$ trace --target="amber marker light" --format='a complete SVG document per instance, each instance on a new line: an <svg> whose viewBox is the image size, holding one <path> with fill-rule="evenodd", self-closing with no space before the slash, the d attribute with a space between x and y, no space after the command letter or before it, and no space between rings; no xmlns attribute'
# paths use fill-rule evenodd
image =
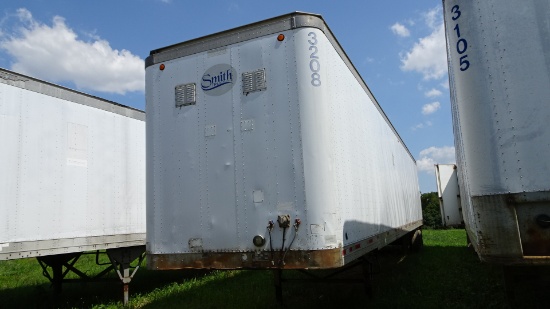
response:
<svg viewBox="0 0 550 309"><path fill-rule="evenodd" d="M161 71L165 69L165 65L164 64L160 64L159 68Z"/></svg>
<svg viewBox="0 0 550 309"><path fill-rule="evenodd" d="M279 41L283 41L285 38L284 34L280 34L277 36L277 40Z"/></svg>

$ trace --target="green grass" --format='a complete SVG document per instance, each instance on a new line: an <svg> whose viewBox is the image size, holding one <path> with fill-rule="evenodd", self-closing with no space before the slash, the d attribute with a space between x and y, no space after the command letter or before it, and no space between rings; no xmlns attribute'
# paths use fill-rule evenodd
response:
<svg viewBox="0 0 550 309"><path fill-rule="evenodd" d="M393 256L387 256L386 260L385 277L380 279L381 290L377 298L373 300L373 307L380 308L411 307L420 306L424 308L501 308L506 306L506 301L500 267L482 264L475 253L466 246L466 236L464 230L424 230L424 247L421 253L408 255L391 267ZM397 287L399 297L392 297L392 287Z"/></svg>
<svg viewBox="0 0 550 309"><path fill-rule="evenodd" d="M283 284L284 305L280 306L275 303L272 275L270 271L154 271L140 269L130 285L130 307L135 308L347 308L507 308L500 267L481 263L475 253L466 247L466 236L464 230L424 230L424 247L421 252L404 254L399 247L391 247L381 251L372 259L375 263L374 296L370 298L365 296L363 284L287 282ZM44 307L79 308L122 308L121 301L122 287L118 282L96 283L72 283L63 285L63 292L59 298L54 297L48 281L41 274L41 269L34 258L0 262L0 308L40 308ZM95 266L93 256L85 256L76 264L90 274L98 273L101 269ZM360 270L351 270L341 276L348 278L360 277ZM299 278L301 273L289 270L283 277ZM111 279L116 276L111 272Z"/></svg>

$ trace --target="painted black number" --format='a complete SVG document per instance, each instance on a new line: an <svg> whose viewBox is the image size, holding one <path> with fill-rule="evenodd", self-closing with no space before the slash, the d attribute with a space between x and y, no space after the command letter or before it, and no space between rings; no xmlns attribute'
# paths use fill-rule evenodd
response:
<svg viewBox="0 0 550 309"><path fill-rule="evenodd" d="M452 7L451 12L455 14L456 15L452 17L452 20L456 20L460 17L461 13L459 9L459 7L460 6L456 5Z"/></svg>
<svg viewBox="0 0 550 309"><path fill-rule="evenodd" d="M470 64L471 63L467 60L465 59L469 56L465 55L461 57L460 58L460 69L461 71L465 71L469 68Z"/></svg>

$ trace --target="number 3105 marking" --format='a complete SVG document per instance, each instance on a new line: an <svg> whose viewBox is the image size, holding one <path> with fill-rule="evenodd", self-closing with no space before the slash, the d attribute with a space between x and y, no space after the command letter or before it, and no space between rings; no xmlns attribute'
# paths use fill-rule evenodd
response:
<svg viewBox="0 0 550 309"><path fill-rule="evenodd" d="M464 53L466 53L468 46L467 40L465 38L461 38L460 28L459 25L458 20L461 16L462 13L460 9L459 5L454 5L451 9L452 16L452 20L458 22L453 29L456 33L458 40L456 44L456 50L459 55L461 55L459 59L459 67L461 71L466 71L470 66L470 61L467 59L468 55Z"/></svg>

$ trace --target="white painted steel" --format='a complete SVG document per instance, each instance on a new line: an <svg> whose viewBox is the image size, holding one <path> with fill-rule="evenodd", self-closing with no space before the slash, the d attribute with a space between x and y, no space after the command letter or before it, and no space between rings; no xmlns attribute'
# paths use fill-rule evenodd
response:
<svg viewBox="0 0 550 309"><path fill-rule="evenodd" d="M437 186L442 222L443 226L458 226L464 224L462 213L460 198L460 193L457 175L457 168L455 164L435 164L435 171Z"/></svg>
<svg viewBox="0 0 550 309"><path fill-rule="evenodd" d="M276 38L279 33L261 36L212 50L204 50L191 55L169 59L160 54L164 62L152 64L146 68L147 129L147 242L149 254L171 254L201 252L253 252L270 248L267 226L270 220L275 221L271 246L278 249L282 246L282 230L276 225L277 216L286 214L301 219L301 225L291 250L320 250L340 248L376 235L414 223L409 229L418 228L422 219L415 161L391 126L349 66L345 54L339 54L324 32L316 28L305 27L283 31L286 40L279 42ZM219 96L211 96L200 89L202 73L219 64L231 65L237 73L231 90ZM178 84L197 82L197 104L175 108L174 89ZM266 90L244 94L240 74L265 68ZM262 235L268 241L260 248L254 246L252 240L255 235ZM313 35L316 41L318 63L311 64ZM312 78L313 71L319 71L321 86L315 87ZM287 245L294 234L293 230L288 233ZM165 70L158 69L161 63L165 65Z"/></svg>
<svg viewBox="0 0 550 309"><path fill-rule="evenodd" d="M80 248L99 249L144 244L145 221L145 125L142 112L8 71L2 70L0 78L0 170L0 259L6 259L63 253Z"/></svg>
<svg viewBox="0 0 550 309"><path fill-rule="evenodd" d="M522 263L524 244L519 240L527 234L526 223L535 226L535 216L540 213L550 213L550 176L550 161L547 156L550 152L550 109L547 102L550 97L550 27L550 1L546 0L497 0L469 1L443 0L444 8L455 141L458 169L465 223L472 241L481 257L503 257L514 263ZM525 224L518 222L519 215L532 207L523 203L531 203L535 201L547 203L546 208L538 208L528 215ZM541 238L550 239L547 234Z"/></svg>

